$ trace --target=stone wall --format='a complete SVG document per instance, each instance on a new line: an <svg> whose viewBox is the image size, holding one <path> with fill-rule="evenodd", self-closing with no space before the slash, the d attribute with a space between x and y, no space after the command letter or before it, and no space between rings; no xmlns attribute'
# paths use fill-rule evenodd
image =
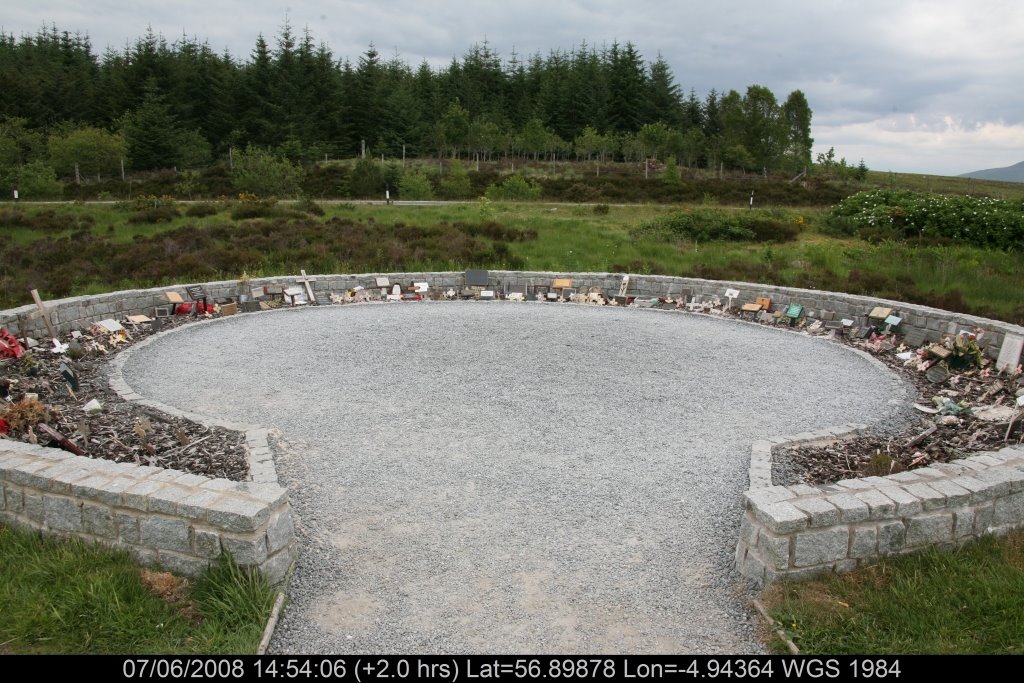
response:
<svg viewBox="0 0 1024 683"><path fill-rule="evenodd" d="M775 305L801 304L809 311L833 311L837 319L847 318L863 323L869 310L880 305L893 308L905 320L900 331L921 330L928 341L937 341L945 334L954 334L962 329L983 328L986 332L983 342L987 354L997 356L1005 333L1024 335L1024 328L999 321L945 311L924 306L855 295L757 284L650 275L631 275L629 294L642 297L663 296L670 292L676 297L686 293L703 298L714 296L723 297L726 288L737 288L742 295L733 303L737 305L754 301L755 297L770 297ZM98 320L136 314L153 315L155 306L166 305L165 292L172 291L184 294L183 286L123 291L91 296L74 297L46 302L52 322L60 333L86 328ZM491 285L498 290L514 286L550 285L554 277L571 277L578 289L597 287L611 294L617 293L622 274L512 271L491 271ZM39 338L47 337L45 324L33 304L0 312L0 325L18 337L24 333ZM460 272L385 273L393 282L406 284L415 281L428 281L434 290L463 286L464 274ZM317 275L312 287L318 292L340 292L357 285L372 287L377 274ZM242 293L238 281L206 282L205 289L211 298L234 297ZM297 276L253 279L250 286L269 284L295 284Z"/></svg>
<svg viewBox="0 0 1024 683"><path fill-rule="evenodd" d="M1000 534L1024 525L1024 446L1014 446L990 453L888 476L846 480L825 486L769 486L747 490L735 563L743 575L762 585L780 579L801 579L825 573L848 571L890 555L912 552L931 546L948 548L992 533Z"/></svg>
<svg viewBox="0 0 1024 683"><path fill-rule="evenodd" d="M3 483L2 519L46 531L77 535L129 549L139 560L189 572L198 571L227 549L242 563L258 566L274 581L283 576L295 553L287 494L278 485L264 434L252 443L255 483L234 483L170 471L78 458L57 451L6 442L0 444L0 479ZM770 486L772 441L754 443L750 472L751 479L736 557L741 573L758 582L850 569L883 556L933 545L954 545L982 534L1024 525L1024 452L1009 450L887 477L847 481L821 488ZM811 316L826 310L861 325L875 306L891 307L903 320L900 332L921 331L928 342L963 329L982 328L984 352L997 357L1005 334L1024 335L1021 326L912 304L847 294L757 284L650 275L631 275L627 294L638 297L723 297L727 288L740 290L736 306L767 296L777 306L800 303ZM167 305L166 292L184 293L183 285L69 298L46 302L52 324L61 333L87 328L101 319L154 313L154 307ZM597 287L608 295L617 293L623 274L606 273L490 271L490 286L497 290L549 285L554 278L571 278L578 291ZM462 271L315 276L313 286L317 293L342 292L355 286L374 287L376 276L385 275L394 283L428 282L434 291L464 286ZM17 336L47 337L46 325L34 304L0 312L0 326ZM203 283L212 300L247 293L237 281ZM863 429L863 425L848 425L818 434L797 435L811 439L838 436ZM297 283L297 275L254 279L248 286ZM141 400L127 387L115 387L126 399Z"/></svg>
<svg viewBox="0 0 1024 683"><path fill-rule="evenodd" d="M127 551L139 562L194 576L227 552L241 565L257 567L272 584L282 581L296 554L292 517L286 490L275 483L236 482L150 467L75 456L63 451L11 441L0 441L0 520L8 524L39 530L43 533L77 537Z"/></svg>

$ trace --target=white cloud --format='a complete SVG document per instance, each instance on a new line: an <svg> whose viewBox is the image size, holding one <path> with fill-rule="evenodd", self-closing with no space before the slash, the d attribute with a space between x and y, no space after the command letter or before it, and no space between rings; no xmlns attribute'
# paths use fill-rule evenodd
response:
<svg viewBox="0 0 1024 683"><path fill-rule="evenodd" d="M1024 124L1008 124L1002 121L966 123L949 116L923 121L913 114L889 116L865 122L814 127L815 153L823 152L834 145L837 155L847 158L848 163L857 164L862 157L872 169L944 175L956 175L981 169L1008 166L1021 161L1024 156Z"/></svg>

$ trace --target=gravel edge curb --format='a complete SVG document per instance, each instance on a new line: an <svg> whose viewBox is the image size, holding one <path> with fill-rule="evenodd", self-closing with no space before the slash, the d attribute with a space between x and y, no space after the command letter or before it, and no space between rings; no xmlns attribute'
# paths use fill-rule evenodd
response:
<svg viewBox="0 0 1024 683"><path fill-rule="evenodd" d="M769 487L774 485L772 474L774 449L794 445L847 439L870 432L870 425L862 423L846 423L811 431L773 437L752 442L751 447L748 490ZM889 402L893 407L888 413L874 420L875 424L889 417L896 417L911 405L913 397L913 387L887 366L869 353L860 349L840 345L870 362L890 374L903 391L903 398L894 398ZM785 332L790 330L779 330Z"/></svg>
<svg viewBox="0 0 1024 683"><path fill-rule="evenodd" d="M752 604L771 629L774 629L774 634L785 644L792 655L800 655L800 650L796 645L786 634L781 624L771 617L764 605L758 598L752 599Z"/></svg>
<svg viewBox="0 0 1024 683"><path fill-rule="evenodd" d="M256 652L257 656L265 655L279 618L285 599L285 593L279 590L272 609Z"/></svg>
<svg viewBox="0 0 1024 683"><path fill-rule="evenodd" d="M268 483L279 484L272 454L268 441L270 429L264 426L238 423L233 422L202 413L184 411L161 402L145 398L133 390L124 378L123 369L135 350L144 348L155 341L180 330L193 327L188 325L159 332L146 338L115 355L107 364L108 384L112 390L125 400L149 407L172 416L186 419L210 427L218 427L243 433L245 438L247 458L251 480L256 483ZM219 318L196 322L199 325L213 324L228 318Z"/></svg>

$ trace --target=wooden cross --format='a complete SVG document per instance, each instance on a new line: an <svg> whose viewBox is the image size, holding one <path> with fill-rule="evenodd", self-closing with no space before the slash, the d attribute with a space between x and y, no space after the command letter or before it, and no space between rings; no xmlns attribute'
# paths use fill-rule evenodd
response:
<svg viewBox="0 0 1024 683"><path fill-rule="evenodd" d="M304 285L307 295L308 300L313 304L315 304L316 300L310 283L315 281L315 278L311 278L307 276L306 272L303 268L300 272L302 277L297 280L300 283Z"/></svg>
<svg viewBox="0 0 1024 683"><path fill-rule="evenodd" d="M50 319L49 313L42 301L36 289L32 289L30 293L34 301L40 312L51 338L56 338L57 335Z"/></svg>

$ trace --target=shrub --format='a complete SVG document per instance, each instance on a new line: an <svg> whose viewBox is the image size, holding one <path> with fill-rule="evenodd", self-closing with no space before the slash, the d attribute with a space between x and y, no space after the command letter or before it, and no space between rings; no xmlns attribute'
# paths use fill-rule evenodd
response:
<svg viewBox="0 0 1024 683"><path fill-rule="evenodd" d="M379 162L369 158L362 158L357 160L349 179L349 191L352 197L359 198L376 198L383 197L385 189Z"/></svg>
<svg viewBox="0 0 1024 683"><path fill-rule="evenodd" d="M589 202L598 199L601 195L599 190L588 184L577 182L568 187L563 196L565 200L572 202Z"/></svg>
<svg viewBox="0 0 1024 683"><path fill-rule="evenodd" d="M748 218L741 218L740 223L743 227L753 232L755 240L759 242L786 242L795 240L799 234L800 230L799 225L795 223L769 219L755 216Z"/></svg>
<svg viewBox="0 0 1024 683"><path fill-rule="evenodd" d="M240 202L233 207L230 215L233 219L238 220L273 217L277 215L276 200L272 199L252 201L244 201Z"/></svg>
<svg viewBox="0 0 1024 683"><path fill-rule="evenodd" d="M831 234L850 234L875 240L890 239L915 239L934 243L949 241L977 246L1004 249L1017 248L1024 238L1024 200L1002 200L984 197L941 195L920 192L887 190L874 190L855 194L843 200L833 207L825 223L825 230Z"/></svg>
<svg viewBox="0 0 1024 683"><path fill-rule="evenodd" d="M180 216L178 208L174 206L163 205L135 211L128 218L128 222L134 224L153 224L172 221Z"/></svg>
<svg viewBox="0 0 1024 683"><path fill-rule="evenodd" d="M593 207L594 214L599 215L606 215L610 213L610 208L608 204L598 204Z"/></svg>
<svg viewBox="0 0 1024 683"><path fill-rule="evenodd" d="M433 199L433 190L429 178L421 172L410 170L402 174L398 184L398 192L401 199L414 201L419 200L428 200Z"/></svg>
<svg viewBox="0 0 1024 683"><path fill-rule="evenodd" d="M795 240L801 230L798 223L780 219L770 211L758 210L729 211L715 208L695 208L688 210L674 212L643 223L631 231L632 236L668 240L687 240L702 242L723 240L732 241L783 242Z"/></svg>
<svg viewBox="0 0 1024 683"><path fill-rule="evenodd" d="M20 200L57 199L61 197L63 190L63 185L56 179L56 173L52 167L42 162L37 161L23 165L12 172L14 189L18 189Z"/></svg>
<svg viewBox="0 0 1024 683"><path fill-rule="evenodd" d="M442 198L451 200L464 199L472 196L472 184L467 171L466 171L460 160L456 159L450 163L447 174L440 181L438 187L438 193Z"/></svg>
<svg viewBox="0 0 1024 683"><path fill-rule="evenodd" d="M219 212L219 208L215 204L203 202L205 203L191 204L186 210L186 215L190 217L199 218L217 214Z"/></svg>
<svg viewBox="0 0 1024 683"><path fill-rule="evenodd" d="M236 155L232 177L233 186L238 191L266 197L271 196L291 197L299 194L301 181L303 173L301 168L288 161L277 157L269 151L249 145L246 150Z"/></svg>
<svg viewBox="0 0 1024 683"><path fill-rule="evenodd" d="M671 188L679 188L682 184L682 179L678 165L674 156L669 156L666 161L664 170L661 177L661 182Z"/></svg>
<svg viewBox="0 0 1024 683"><path fill-rule="evenodd" d="M322 206L315 201L307 197L297 202L295 207L297 211L310 215L320 216L324 216L325 212Z"/></svg>
<svg viewBox="0 0 1024 683"><path fill-rule="evenodd" d="M491 185L487 188L486 195L490 200L523 201L527 201L539 199L542 189L540 185L534 182L527 181L523 176L517 173L510 176L504 180L500 186Z"/></svg>
<svg viewBox="0 0 1024 683"><path fill-rule="evenodd" d="M643 223L630 232L635 237L651 237L656 239L673 240L683 239L700 242L723 240L753 240L755 235L752 230L742 227L737 219L724 210L711 210L702 209L689 211L677 211Z"/></svg>

